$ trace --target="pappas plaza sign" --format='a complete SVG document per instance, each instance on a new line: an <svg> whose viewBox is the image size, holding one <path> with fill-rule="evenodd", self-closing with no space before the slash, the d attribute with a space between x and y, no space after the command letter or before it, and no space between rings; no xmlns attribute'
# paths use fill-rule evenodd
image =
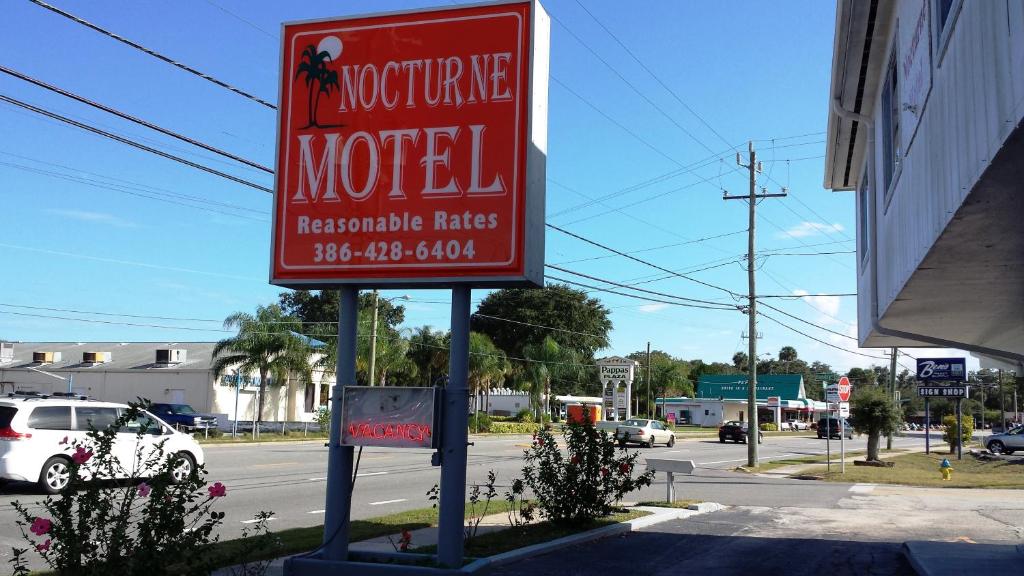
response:
<svg viewBox="0 0 1024 576"><path fill-rule="evenodd" d="M544 201L549 20L538 3L518 2L284 24L283 28L281 81L272 248L271 282L282 286L309 287L346 283L383 286L468 283L481 286L540 285L543 279Z"/></svg>

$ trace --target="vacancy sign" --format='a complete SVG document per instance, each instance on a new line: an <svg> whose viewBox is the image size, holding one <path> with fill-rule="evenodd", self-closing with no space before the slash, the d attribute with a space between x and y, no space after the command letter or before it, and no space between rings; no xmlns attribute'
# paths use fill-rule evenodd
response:
<svg viewBox="0 0 1024 576"><path fill-rule="evenodd" d="M549 19L537 2L515 2L284 24L282 38L282 59L272 248L271 283L292 287L321 287L340 284L399 286L469 284L479 286L541 285L543 280L545 163Z"/></svg>

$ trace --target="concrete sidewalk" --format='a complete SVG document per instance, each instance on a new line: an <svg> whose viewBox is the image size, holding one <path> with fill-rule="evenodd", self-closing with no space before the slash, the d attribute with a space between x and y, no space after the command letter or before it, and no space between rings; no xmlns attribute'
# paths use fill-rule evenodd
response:
<svg viewBox="0 0 1024 576"><path fill-rule="evenodd" d="M978 544L967 542L908 541L903 544L903 554L919 576L960 576L966 574L985 574L1000 575L1021 574L1024 570L1024 544Z"/></svg>

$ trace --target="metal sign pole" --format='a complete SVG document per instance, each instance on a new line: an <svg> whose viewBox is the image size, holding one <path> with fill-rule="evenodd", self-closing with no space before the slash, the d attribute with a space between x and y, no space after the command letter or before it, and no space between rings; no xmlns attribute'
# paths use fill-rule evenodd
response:
<svg viewBox="0 0 1024 576"><path fill-rule="evenodd" d="M450 359L449 380L445 394L442 430L440 500L438 539L438 561L441 565L456 568L462 565L463 556L468 430L468 369L470 302L471 289L467 286L455 286L452 292Z"/></svg>
<svg viewBox="0 0 1024 576"><path fill-rule="evenodd" d="M930 455L930 417L929 398L925 396L925 453Z"/></svg>
<svg viewBox="0 0 1024 576"><path fill-rule="evenodd" d="M827 457L827 469L830 473L831 469L831 452L830 448L831 428L830 428L832 412L827 409L826 412L826 435Z"/></svg>
<svg viewBox="0 0 1024 576"><path fill-rule="evenodd" d="M838 418L840 437L840 473L845 474L845 423L842 414L842 410L837 412Z"/></svg>
<svg viewBox="0 0 1024 576"><path fill-rule="evenodd" d="M343 561L347 559L348 551L354 447L341 445L343 387L356 382L356 358L358 307L358 288L345 284L339 291L339 327L338 332L336 381L331 398L331 422L329 440L326 498L323 547L325 559Z"/></svg>
<svg viewBox="0 0 1024 576"><path fill-rule="evenodd" d="M957 454L957 459L962 460L963 429L962 428L962 398L957 398L956 408L957 410L957 431L958 437L956 438Z"/></svg>

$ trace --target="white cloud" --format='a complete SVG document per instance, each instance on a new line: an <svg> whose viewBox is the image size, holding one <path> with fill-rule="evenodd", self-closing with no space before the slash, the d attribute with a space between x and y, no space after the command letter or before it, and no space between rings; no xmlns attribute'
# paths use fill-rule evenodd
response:
<svg viewBox="0 0 1024 576"><path fill-rule="evenodd" d="M797 225L792 227L784 232L780 232L776 236L782 238L786 237L801 238L822 235L831 232L841 232L845 229L841 224L837 223L830 224L804 221Z"/></svg>
<svg viewBox="0 0 1024 576"><path fill-rule="evenodd" d="M102 224L122 228L135 228L139 225L110 214L106 213L77 210L49 209L47 212L70 219L86 222Z"/></svg>
<svg viewBox="0 0 1024 576"><path fill-rule="evenodd" d="M819 323L833 324L838 323L835 317L839 314L842 302L841 297L835 296L810 296L808 291L801 289L793 290L794 295L802 296L813 307L822 313L818 319Z"/></svg>
<svg viewBox="0 0 1024 576"><path fill-rule="evenodd" d="M666 303L653 303L639 306L638 309L640 312L647 313L652 313L657 312L666 308L670 305Z"/></svg>

